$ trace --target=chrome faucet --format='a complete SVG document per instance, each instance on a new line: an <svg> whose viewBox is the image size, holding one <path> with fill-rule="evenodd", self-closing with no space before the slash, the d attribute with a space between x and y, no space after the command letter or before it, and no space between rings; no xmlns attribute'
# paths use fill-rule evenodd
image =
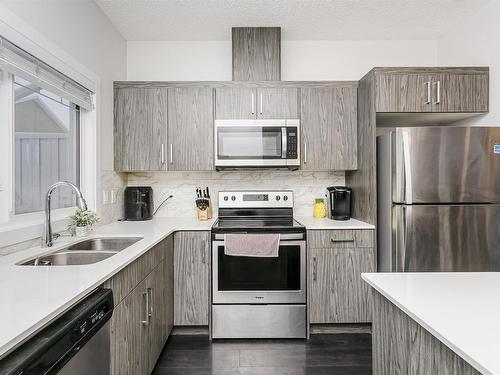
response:
<svg viewBox="0 0 500 375"><path fill-rule="evenodd" d="M53 191L57 188L63 186L67 186L73 189L77 196L77 201L78 207L82 210L87 211L87 205L85 200L81 192L77 186L70 182L66 181L61 181L53 184L49 187L46 194L45 205L45 232L43 241L41 246L47 247L51 247L53 244L53 238L51 222L51 196Z"/></svg>

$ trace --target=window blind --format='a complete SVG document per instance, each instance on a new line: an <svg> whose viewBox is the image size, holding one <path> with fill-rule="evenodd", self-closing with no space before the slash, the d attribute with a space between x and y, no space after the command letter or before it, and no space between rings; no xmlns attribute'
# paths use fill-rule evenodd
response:
<svg viewBox="0 0 500 375"><path fill-rule="evenodd" d="M93 93L73 80L17 46L0 36L0 68L31 82L68 100L87 110L93 110Z"/></svg>

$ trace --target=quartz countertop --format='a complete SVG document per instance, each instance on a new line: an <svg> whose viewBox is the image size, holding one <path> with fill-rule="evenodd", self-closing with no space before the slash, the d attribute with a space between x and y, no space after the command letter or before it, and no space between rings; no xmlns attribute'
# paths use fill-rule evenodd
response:
<svg viewBox="0 0 500 375"><path fill-rule="evenodd" d="M327 218L317 219L313 217L303 216L298 216L294 218L306 227L307 230L335 230L340 229L347 230L370 229L375 229L375 226L364 222L359 220L353 219L343 221L341 220L334 220Z"/></svg>
<svg viewBox="0 0 500 375"><path fill-rule="evenodd" d="M90 237L143 237L141 240L109 258L94 264L75 266L54 266L44 267L22 266L17 264L37 256L52 252L81 240L76 238L57 239L51 248L36 247L14 253L0 258L0 358L59 315L169 235L176 231L210 230L215 220L201 222L194 218L156 218L149 221L117 222L99 227L92 231ZM319 220L309 217L295 217L308 229L374 229L373 226L354 219L347 221L334 221L326 218Z"/></svg>
<svg viewBox="0 0 500 375"><path fill-rule="evenodd" d="M175 231L187 230L191 231L202 230L210 230L214 220L201 222L194 218L156 218L150 221L136 222L118 222L96 228L89 237L125 236L134 237L139 236L144 238L134 244L109 258L98 263L78 266L60 266L40 267L16 265L16 264L42 254L53 252L69 244L77 242L82 239L70 238L65 240L57 239L51 248L37 247L14 253L0 258L0 358L16 346L84 297L115 274L146 252L156 244Z"/></svg>
<svg viewBox="0 0 500 375"><path fill-rule="evenodd" d="M465 273L384 273L362 274L363 279L371 286L473 367L483 374L487 375L500 374L499 338L500 334L500 273L477 273L473 272Z"/></svg>

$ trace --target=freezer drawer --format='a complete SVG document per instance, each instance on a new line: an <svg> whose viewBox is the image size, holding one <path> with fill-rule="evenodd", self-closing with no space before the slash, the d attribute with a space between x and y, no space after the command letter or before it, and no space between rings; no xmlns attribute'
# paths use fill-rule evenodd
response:
<svg viewBox="0 0 500 375"><path fill-rule="evenodd" d="M384 243L379 243L379 261L381 265L380 270L387 270L389 264L392 271L403 272L425 272L440 271L444 272L459 271L500 271L500 205L394 205L392 209L392 235L390 244Z"/></svg>

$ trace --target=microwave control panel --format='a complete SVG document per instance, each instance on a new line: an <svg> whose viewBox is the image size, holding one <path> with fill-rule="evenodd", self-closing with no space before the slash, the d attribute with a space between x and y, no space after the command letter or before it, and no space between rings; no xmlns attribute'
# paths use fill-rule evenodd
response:
<svg viewBox="0 0 500 375"><path fill-rule="evenodd" d="M295 159L298 157L297 153L298 133L298 129L295 127L288 127L287 129L286 127L287 135L287 143L286 158L289 159Z"/></svg>

